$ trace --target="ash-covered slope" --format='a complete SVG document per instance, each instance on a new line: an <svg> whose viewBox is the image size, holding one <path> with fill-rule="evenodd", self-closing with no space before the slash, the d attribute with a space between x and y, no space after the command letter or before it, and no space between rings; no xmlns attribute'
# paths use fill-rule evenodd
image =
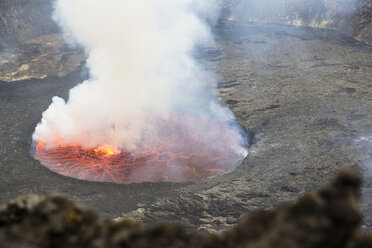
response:
<svg viewBox="0 0 372 248"><path fill-rule="evenodd" d="M277 23L336 29L368 44L372 44L372 0L318 0L314 1L274 0L265 0L261 1L249 0L227 0L218 2L225 7L225 16L231 18L241 21ZM30 39L43 35L53 34L59 32L59 28L52 20L53 1L49 0L2 0L0 3L0 47L19 45Z"/></svg>
<svg viewBox="0 0 372 248"><path fill-rule="evenodd" d="M0 0L0 48L5 47L12 47L21 45L28 40L43 35L58 33L58 27L53 21L51 16L52 10L52 1L48 0Z"/></svg>
<svg viewBox="0 0 372 248"><path fill-rule="evenodd" d="M48 76L64 76L81 65L85 59L84 54L80 51L69 47L59 32L59 27L52 19L53 1L49 0L0 0L0 80L9 82L29 79L34 78L44 78Z"/></svg>
<svg viewBox="0 0 372 248"><path fill-rule="evenodd" d="M303 1L285 0L265 0L261 1L247 0L229 0L226 9L225 15L230 18L241 21L278 23L291 25L317 27L333 29L343 32L352 37L367 44L372 44L372 0L329 0Z"/></svg>
<svg viewBox="0 0 372 248"><path fill-rule="evenodd" d="M59 71L52 68L59 68L63 71L74 67L68 48L62 41L60 48L53 39L54 34L31 39L29 47L36 57L23 54L16 64L7 64L6 70L0 69L0 76L5 76L9 71L17 73L8 77L7 81L44 75L49 77L12 83L0 82L0 163L0 202L5 203L21 194L61 192L70 198L84 203L99 212L117 217L132 211L131 216L145 223L152 224L163 222L181 223L185 226L200 230L227 230L244 214L275 205L279 202L295 200L306 192L315 189L333 177L335 171L342 165L357 167L364 170L363 198L364 228L372 228L372 180L369 165L371 158L371 103L372 90L370 86L372 53L371 47L332 30L326 29L265 24L249 24L222 20L215 29L217 44L217 49L208 49L201 55L211 70L217 70L221 76L218 84L220 97L234 112L239 121L256 136L249 156L239 168L232 173L198 182L179 184L151 183L131 185L122 185L86 182L60 176L42 166L29 155L29 145L30 137L42 113L48 106L52 97L56 95L66 97L69 89L82 81L79 69L63 77L55 77ZM50 49L47 56L37 54L42 46ZM9 56L20 56L18 52L9 51ZM0 62L5 52L1 51ZM16 68L27 68L22 71Z"/></svg>
<svg viewBox="0 0 372 248"><path fill-rule="evenodd" d="M63 76L79 67L85 58L81 51L70 49L64 41L57 25L52 19L53 5L53 0L1 0L0 7L0 80L9 82L49 76ZM338 0L299 1L289 0L265 0L261 1L245 0L224 0L219 2L220 6L224 6L222 17L240 21L257 22L264 22L302 26L319 27L338 30L366 44L372 44L372 0Z"/></svg>
<svg viewBox="0 0 372 248"><path fill-rule="evenodd" d="M144 226L127 219L116 222L106 217L98 215L86 207L74 203L61 196L53 195L46 197L32 195L21 197L10 202L0 208L0 242L2 248L9 248L20 247L24 248L95 247L134 247L138 248L175 247L234 248L241 247L262 248L315 247L340 248L344 247L353 248L372 247L372 234L358 234L358 225L361 219L361 215L358 205L360 178L354 171L344 170L338 176L334 183L322 189L304 196L296 203L283 205L271 210L261 210L242 219L239 224L223 234L198 233L176 225L168 225Z"/></svg>

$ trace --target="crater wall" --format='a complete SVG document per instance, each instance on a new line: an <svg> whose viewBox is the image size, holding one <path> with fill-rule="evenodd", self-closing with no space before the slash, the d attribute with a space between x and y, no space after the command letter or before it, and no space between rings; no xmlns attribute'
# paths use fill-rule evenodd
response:
<svg viewBox="0 0 372 248"><path fill-rule="evenodd" d="M43 35L58 33L58 28L51 18L52 8L52 1L48 0L0 0L0 47L9 47L18 46L28 40Z"/></svg>
<svg viewBox="0 0 372 248"><path fill-rule="evenodd" d="M225 16L234 20L253 22L262 22L286 24L301 26L306 26L332 29L340 31L360 41L372 45L372 0L316 0L312 1L300 0L263 0L259 1L253 0L228 0L225 6Z"/></svg>

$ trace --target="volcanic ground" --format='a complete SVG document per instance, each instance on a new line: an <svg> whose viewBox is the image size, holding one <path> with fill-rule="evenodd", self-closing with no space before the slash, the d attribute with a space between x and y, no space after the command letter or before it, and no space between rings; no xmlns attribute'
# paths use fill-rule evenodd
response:
<svg viewBox="0 0 372 248"><path fill-rule="evenodd" d="M326 184L341 166L357 167L364 175L363 206L365 217L364 228L372 228L372 47L364 44L335 31L319 29L269 24L253 24L222 21L215 28L216 47L203 49L199 60L210 70L219 73L218 90L221 101L234 112L238 121L251 133L253 140L249 155L240 166L231 173L187 183L162 183L120 184L84 181L62 176L51 171L32 158L30 151L31 136L37 123L55 95L67 98L69 89L82 81L82 66L63 77L51 75L43 79L0 83L0 204L22 194L32 193L43 194L59 192L100 212L115 217L125 215L147 223L170 222L182 223L192 228L213 231L223 230L235 223L240 216L261 208L269 208L285 201L292 201L307 192Z"/></svg>

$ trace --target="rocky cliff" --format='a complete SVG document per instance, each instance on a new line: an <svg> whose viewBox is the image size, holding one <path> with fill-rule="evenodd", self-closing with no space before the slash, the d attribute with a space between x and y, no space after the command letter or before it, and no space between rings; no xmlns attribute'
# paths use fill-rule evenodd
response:
<svg viewBox="0 0 372 248"><path fill-rule="evenodd" d="M49 75L63 76L79 67L84 62L85 58L82 52L70 48L63 39L58 26L52 19L53 5L53 0L0 0L0 80L9 82L37 78L43 78ZM255 1L251 0L219 0L211 9L217 14L223 5L222 17L240 21L274 23L326 28L340 31L366 44L372 44L372 0L324 0L308 1L282 0L278 1L272 0ZM214 23L218 16L208 13L199 13L203 16L208 16L209 23Z"/></svg>
<svg viewBox="0 0 372 248"><path fill-rule="evenodd" d="M265 22L289 24L304 26L319 27L335 29L344 32L357 39L368 44L372 44L372 0L326 0L306 1L284 0L264 0L260 1L250 0L226 0L224 1L218 1L218 5L224 5L229 17L234 19L255 22ZM19 44L38 36L59 32L58 26L52 20L53 0L0 0L0 42L1 46ZM213 9L220 9L213 5Z"/></svg>
<svg viewBox="0 0 372 248"><path fill-rule="evenodd" d="M3 47L11 47L18 46L28 40L43 35L52 34L58 32L58 28L51 18L52 8L52 1L48 0L1 0L0 3L0 45Z"/></svg>
<svg viewBox="0 0 372 248"><path fill-rule="evenodd" d="M0 243L2 248L21 248L98 247L116 247L155 248L159 247L230 248L248 247L253 248L308 248L312 247L343 248L366 248L372 246L372 235L358 233L358 225L361 219L361 213L358 207L360 177L354 171L344 170L330 186L304 196L296 203L283 205L271 210L260 210L254 214L244 217L240 223L227 232L219 234L198 233L177 225L162 224L154 226L144 226L129 219L120 220L116 222L106 217L98 215L86 207L72 202L61 196L53 195L46 197L31 195L22 197L12 201L0 208Z"/></svg>
<svg viewBox="0 0 372 248"><path fill-rule="evenodd" d="M226 11L228 17L240 21L277 23L301 26L306 26L333 29L340 31L360 41L372 45L372 0L317 0L313 1L283 0L276 1L274 0L264 0L260 1L248 0L228 0Z"/></svg>
<svg viewBox="0 0 372 248"><path fill-rule="evenodd" d="M51 0L0 0L0 80L9 82L23 80L33 78L43 78L49 75L63 76L79 67L85 58L82 52L75 49L71 49L65 41L60 33L57 25L52 19L53 4Z"/></svg>

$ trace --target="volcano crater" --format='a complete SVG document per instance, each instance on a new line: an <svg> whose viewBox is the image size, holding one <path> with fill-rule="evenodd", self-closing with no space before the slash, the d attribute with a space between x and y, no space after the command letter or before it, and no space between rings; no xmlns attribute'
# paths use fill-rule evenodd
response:
<svg viewBox="0 0 372 248"><path fill-rule="evenodd" d="M86 204L96 210L114 217L125 215L146 223L173 222L182 223L191 228L212 231L224 230L234 224L241 215L263 208L268 208L280 202L295 200L305 192L326 184L341 166L355 167L363 171L368 169L371 126L371 104L372 90L370 86L372 53L372 48L341 33L331 30L283 25L250 23L221 20L214 30L218 55L214 52L206 53L201 59L208 68L220 74L218 93L221 101L233 111L239 123L255 135L255 144L251 147L249 156L234 170L228 173L198 180L178 183L170 182L123 184L92 182L63 176L53 172L29 155L29 138L53 96L58 95L67 99L68 90L82 81L82 67L78 67L63 76L50 75L41 79L32 79L14 82L0 82L0 144L0 202L4 203L22 194L32 193L45 194L53 192L61 192L70 198ZM368 197L372 193L371 176L366 172L363 188L363 205L367 228L372 221L372 198Z"/></svg>

